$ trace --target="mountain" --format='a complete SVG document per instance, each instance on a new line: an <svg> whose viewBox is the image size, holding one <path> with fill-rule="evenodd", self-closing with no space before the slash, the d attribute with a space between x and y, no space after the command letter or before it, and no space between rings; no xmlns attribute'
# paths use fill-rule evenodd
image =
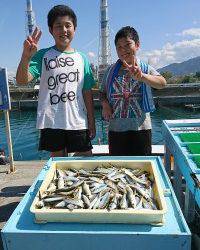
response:
<svg viewBox="0 0 200 250"><path fill-rule="evenodd" d="M163 72L169 71L170 72L174 75L176 76L180 75L184 75L192 73L200 72L200 56L193 58L183 62L179 63L174 63L159 69L158 70L160 73Z"/></svg>

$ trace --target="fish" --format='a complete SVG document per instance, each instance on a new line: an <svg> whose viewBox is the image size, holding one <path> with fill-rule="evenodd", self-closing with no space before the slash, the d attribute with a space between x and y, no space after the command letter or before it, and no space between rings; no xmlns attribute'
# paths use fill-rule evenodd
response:
<svg viewBox="0 0 200 250"><path fill-rule="evenodd" d="M124 166L116 167L112 164L108 164L107 166L103 165L95 167L94 170L90 169L78 169L72 168L66 169L62 168L62 169L57 168L46 190L43 191L39 190L38 195L39 200L35 205L37 209L66 209L72 212L76 209L105 209L109 212L118 209L126 210L133 209L137 210L142 209L150 209L152 210L159 209L154 192L154 180L151 174L139 168L137 169L125 168Z"/></svg>
<svg viewBox="0 0 200 250"><path fill-rule="evenodd" d="M113 197L112 197L110 202L108 206L108 211L110 211L116 209L117 207L118 200L117 195L113 195Z"/></svg>
<svg viewBox="0 0 200 250"><path fill-rule="evenodd" d="M108 192L106 193L102 196L100 200L98 208L99 207L101 209L107 208L105 207L107 206L110 199L111 194Z"/></svg>
<svg viewBox="0 0 200 250"><path fill-rule="evenodd" d="M45 203L54 203L58 201L63 201L64 199L64 197L61 197L60 196L56 197L44 198L43 201Z"/></svg>
<svg viewBox="0 0 200 250"><path fill-rule="evenodd" d="M125 191L121 199L119 204L121 209L127 209L128 207L127 199L127 195Z"/></svg>
<svg viewBox="0 0 200 250"><path fill-rule="evenodd" d="M89 185L84 181L82 185L83 191L84 194L90 198L92 195Z"/></svg>
<svg viewBox="0 0 200 250"><path fill-rule="evenodd" d="M41 200L36 203L36 208L40 209L44 207L45 205L43 200Z"/></svg>
<svg viewBox="0 0 200 250"><path fill-rule="evenodd" d="M89 208L91 203L90 204L90 200L86 195L82 194L82 199L84 203L85 208Z"/></svg>
<svg viewBox="0 0 200 250"><path fill-rule="evenodd" d="M127 195L127 196L132 207L135 208L136 206L136 202L135 195L132 189L130 189L132 188L127 185L126 187Z"/></svg>
<svg viewBox="0 0 200 250"><path fill-rule="evenodd" d="M59 177L58 180L58 184L57 182L58 189L61 189L65 187L65 182L63 177Z"/></svg>
<svg viewBox="0 0 200 250"><path fill-rule="evenodd" d="M55 208L64 208L66 206L66 202L64 200L60 202L55 205Z"/></svg>
<svg viewBox="0 0 200 250"><path fill-rule="evenodd" d="M65 201L67 204L71 204L75 206L83 208L84 206L84 204L82 200L74 199L65 199Z"/></svg>

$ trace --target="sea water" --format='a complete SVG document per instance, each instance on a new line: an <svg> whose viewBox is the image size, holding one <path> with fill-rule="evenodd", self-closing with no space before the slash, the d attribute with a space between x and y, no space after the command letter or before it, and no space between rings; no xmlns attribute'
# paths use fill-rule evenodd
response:
<svg viewBox="0 0 200 250"><path fill-rule="evenodd" d="M49 153L45 152L38 152L39 131L35 128L36 124L36 111L30 110L26 111L14 111L10 112L10 116L11 132L13 148L14 158L16 160L30 160L49 159ZM200 110L192 111L188 110L184 108L178 107L159 107L156 111L151 114L152 120L152 144L163 144L162 129L162 120L188 119L195 119L200 118ZM107 123L101 119L101 112L98 108L96 111L95 109L96 125L96 136L92 142L94 144L107 144ZM5 120L3 112L0 112L0 148L4 148L7 154L8 152L6 135Z"/></svg>

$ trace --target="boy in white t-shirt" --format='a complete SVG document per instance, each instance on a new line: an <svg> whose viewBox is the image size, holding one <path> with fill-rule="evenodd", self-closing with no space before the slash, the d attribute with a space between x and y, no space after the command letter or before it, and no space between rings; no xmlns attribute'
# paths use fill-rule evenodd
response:
<svg viewBox="0 0 200 250"><path fill-rule="evenodd" d="M50 151L52 157L59 156L64 156L68 153L75 152L76 155L90 156L92 147L91 141L95 136L95 124L93 102L91 87L95 84L90 65L85 55L75 50L71 46L77 24L77 19L73 10L65 5L56 5L48 12L48 22L49 30L55 41L55 46L37 51L37 45L42 33L37 27L34 31L32 35L28 37L25 41L21 60L18 67L16 79L19 84L27 83L40 77L40 87L37 114L37 127L41 132L39 150L45 150Z"/></svg>

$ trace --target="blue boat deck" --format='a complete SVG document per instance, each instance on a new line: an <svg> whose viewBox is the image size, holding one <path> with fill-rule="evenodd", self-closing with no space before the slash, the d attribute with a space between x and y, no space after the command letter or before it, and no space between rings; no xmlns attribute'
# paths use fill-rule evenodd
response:
<svg viewBox="0 0 200 250"><path fill-rule="evenodd" d="M163 250L182 249L190 250L191 240L190 231L185 221L169 180L163 166L160 158L154 157L124 157L124 159L150 159L155 161L160 179L161 185L165 193L165 198L167 205L167 212L165 216L165 222L163 226L142 225L124 224L94 224L72 223L54 223L38 224L34 222L34 215L29 212L30 206L43 179L47 172L50 161L44 167L33 184L17 207L5 226L2 231L2 235L5 249L10 250L26 249L27 250L37 249L37 250L45 248L49 250L54 249L65 250L67 245L70 250L86 249L105 250L111 249L120 250L124 249L128 250L133 248L139 250L150 249L159 250L162 245ZM86 160L94 159L103 160L109 157L93 157ZM54 158L54 160L62 160L62 158ZM117 159L117 157L112 157L112 159ZM71 159L66 157L66 161Z"/></svg>

